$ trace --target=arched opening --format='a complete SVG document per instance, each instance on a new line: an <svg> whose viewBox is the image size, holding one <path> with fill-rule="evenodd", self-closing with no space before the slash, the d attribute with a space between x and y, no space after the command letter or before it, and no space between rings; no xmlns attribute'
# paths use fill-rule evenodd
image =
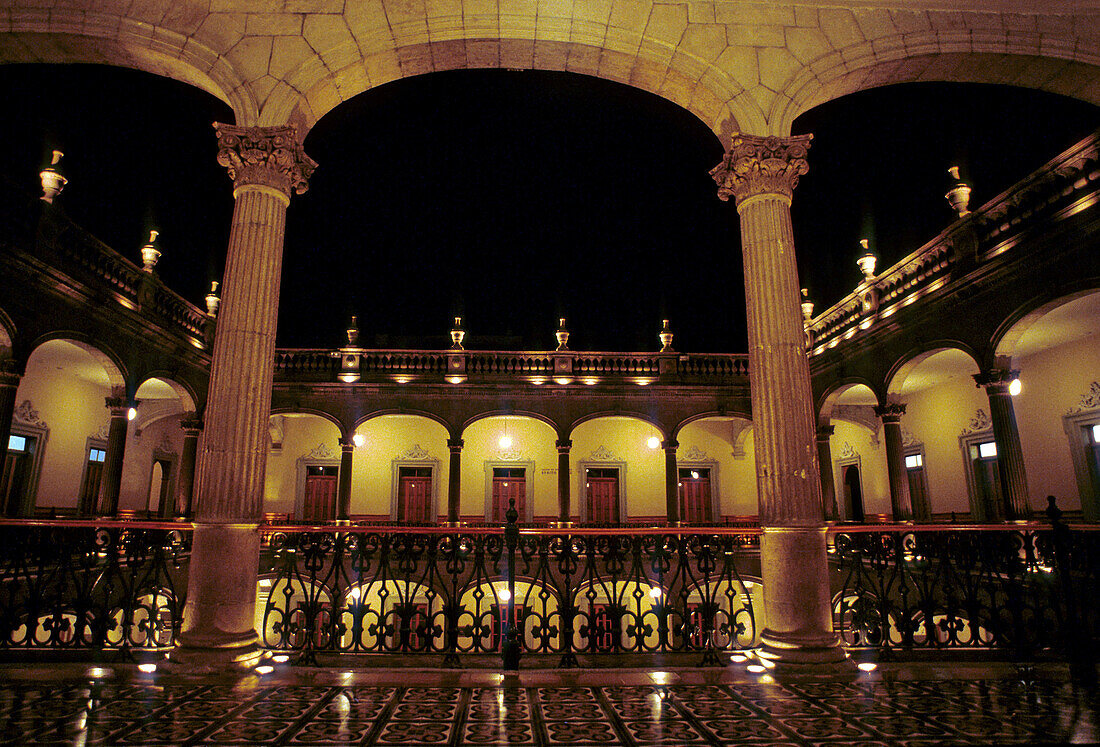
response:
<svg viewBox="0 0 1100 747"><path fill-rule="evenodd" d="M97 507L107 455L107 439L110 414L104 402L117 391L122 379L121 373L110 357L85 342L53 338L41 344L32 352L17 390L15 410L0 489L7 515L29 516L38 512L61 516L93 513Z"/></svg>
<svg viewBox="0 0 1100 747"><path fill-rule="evenodd" d="M661 444L665 437L655 425L639 418L611 415L592 418L576 426L572 432L571 467L574 471L573 511L583 523L600 525L637 524L663 524L666 518L665 494L666 478L666 460Z"/></svg>
<svg viewBox="0 0 1100 747"><path fill-rule="evenodd" d="M829 440L830 465L823 475L832 478L838 519L855 522L890 520L892 512L885 451L881 432L881 423L875 409L878 404L878 398L867 384L845 384L830 393L822 406L820 424L833 427Z"/></svg>
<svg viewBox="0 0 1100 747"><path fill-rule="evenodd" d="M126 447L119 504L121 512L156 518L170 518L180 515L186 509L186 502L177 493L182 465L183 440L182 419L195 412L195 403L190 393L178 383L166 377L153 377L145 380L138 388L135 397L134 417L131 421Z"/></svg>
<svg viewBox="0 0 1100 747"><path fill-rule="evenodd" d="M676 437L678 442L677 455L679 511L680 521L689 524L740 523L757 523L758 503L752 421L741 417L711 416L691 421L679 430Z"/></svg>
<svg viewBox="0 0 1100 747"><path fill-rule="evenodd" d="M263 509L266 521L295 520L314 523L333 521L336 517L341 450L339 442L341 435L339 427L330 419L313 413L284 412L272 415L269 420L269 446L265 481Z"/></svg>
<svg viewBox="0 0 1100 747"><path fill-rule="evenodd" d="M393 521L410 524L434 524L446 511L446 500L450 477L448 471L449 456L447 430L442 424L426 416L409 414L386 414L360 423L355 432L350 513L352 520L382 522Z"/></svg>
<svg viewBox="0 0 1100 747"><path fill-rule="evenodd" d="M544 421L528 415L493 415L473 421L463 430L461 515L475 521L498 525L505 523L505 515L513 500L521 523L548 522L555 516L557 487L556 470L557 463L556 434L554 428Z"/></svg>
<svg viewBox="0 0 1100 747"><path fill-rule="evenodd" d="M905 406L900 423L909 491L914 507L922 497L930 508L932 520L947 521L968 517L975 520L993 518L1000 501L999 482L994 441L989 413L989 400L973 378L980 370L972 355L957 348L937 346L908 356L897 364L888 383L889 398Z"/></svg>
<svg viewBox="0 0 1100 747"><path fill-rule="evenodd" d="M1074 517L1081 516L1089 521L1100 520L1100 357L1100 291L1090 290L1072 294L1043 303L1022 316L1003 333L996 350L998 360L1011 370L1019 372L1020 391L1012 400L1033 505L1038 506L1046 495L1056 496L1060 507Z"/></svg>

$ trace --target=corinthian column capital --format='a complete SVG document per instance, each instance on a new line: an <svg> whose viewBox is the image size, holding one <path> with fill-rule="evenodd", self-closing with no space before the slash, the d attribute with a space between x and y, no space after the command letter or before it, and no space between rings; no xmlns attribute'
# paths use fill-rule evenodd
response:
<svg viewBox="0 0 1100 747"><path fill-rule="evenodd" d="M738 207L746 199L759 195L780 195L790 200L799 178L808 171L807 155L812 135L786 137L770 136L763 137L738 133L733 136L730 148L721 161L710 173L718 187L718 197L724 201L733 196Z"/></svg>
<svg viewBox="0 0 1100 747"><path fill-rule="evenodd" d="M308 190L308 180L317 165L304 151L294 126L268 127L240 127L214 122L219 148L217 159L219 164L226 167L236 190L246 186L257 186L271 188L283 194L288 201L293 193L302 194Z"/></svg>

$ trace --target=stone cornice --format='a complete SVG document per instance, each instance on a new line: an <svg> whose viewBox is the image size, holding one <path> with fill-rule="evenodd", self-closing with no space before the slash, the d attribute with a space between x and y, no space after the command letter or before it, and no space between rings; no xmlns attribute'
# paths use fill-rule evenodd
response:
<svg viewBox="0 0 1100 747"><path fill-rule="evenodd" d="M294 126L268 127L240 127L215 122L219 149L217 157L218 163L225 167L236 188L244 186L264 186L280 191L289 199L292 194L302 194L308 190L308 180L317 165L304 151Z"/></svg>
<svg viewBox="0 0 1100 747"><path fill-rule="evenodd" d="M781 195L790 200L800 177L809 171L807 155L813 135L805 135L783 138L775 136L764 137L742 134L733 135L730 148L719 165L710 172L718 187L718 197L724 201L733 196L738 206L747 198L759 195Z"/></svg>

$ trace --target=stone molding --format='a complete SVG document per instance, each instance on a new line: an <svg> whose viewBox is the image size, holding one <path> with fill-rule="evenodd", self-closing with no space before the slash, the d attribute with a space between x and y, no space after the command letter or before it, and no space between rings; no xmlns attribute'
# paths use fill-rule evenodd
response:
<svg viewBox="0 0 1100 747"><path fill-rule="evenodd" d="M992 421L988 413L982 408L978 408L966 427L960 432L960 437L978 433L984 433L992 430Z"/></svg>
<svg viewBox="0 0 1100 747"><path fill-rule="evenodd" d="M304 194L308 188L308 180L317 165L304 151L295 126L269 127L240 127L215 122L219 149L217 157L218 163L226 168L237 189L243 186L264 186L280 191L289 199L292 194Z"/></svg>
<svg viewBox="0 0 1100 747"><path fill-rule="evenodd" d="M790 200L799 178L809 171L807 155L813 135L805 135L782 138L775 136L763 137L736 133L732 138L730 150L724 155L722 162L710 172L718 187L718 196L725 202L733 195L738 206L746 199L758 195L780 195Z"/></svg>
<svg viewBox="0 0 1100 747"><path fill-rule="evenodd" d="M336 459L338 455L330 446L322 442L310 451L302 455L301 459L310 460L314 459L321 460Z"/></svg>
<svg viewBox="0 0 1100 747"><path fill-rule="evenodd" d="M988 391L1007 390L1008 385L1019 376L1019 370L1015 370L1002 368L992 368L973 375L977 387L985 388Z"/></svg>
<svg viewBox="0 0 1100 747"><path fill-rule="evenodd" d="M683 456L684 461L691 462L700 462L708 460L708 456L705 450L701 449L696 445L692 445Z"/></svg>
<svg viewBox="0 0 1100 747"><path fill-rule="evenodd" d="M601 444L598 448L593 451L589 456L589 460L597 462L612 462L623 461L605 446Z"/></svg>
<svg viewBox="0 0 1100 747"><path fill-rule="evenodd" d="M408 460L423 460L432 458L430 452L422 447L418 444L414 444L398 458Z"/></svg>
<svg viewBox="0 0 1100 747"><path fill-rule="evenodd" d="M14 409L13 413L15 421L24 425L40 427L44 428L48 426L41 418L39 413L33 406L31 400L26 399Z"/></svg>

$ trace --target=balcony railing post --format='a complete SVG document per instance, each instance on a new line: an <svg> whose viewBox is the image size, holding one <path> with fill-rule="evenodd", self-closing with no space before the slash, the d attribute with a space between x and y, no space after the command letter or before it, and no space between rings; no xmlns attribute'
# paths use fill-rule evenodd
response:
<svg viewBox="0 0 1100 747"><path fill-rule="evenodd" d="M514 497L509 502L509 507L505 515L506 520L505 531L507 584L509 593L506 619L503 624L504 640L502 647L502 661L504 670L509 671L518 670L521 653L516 615L515 584L515 561L519 538L518 517Z"/></svg>

